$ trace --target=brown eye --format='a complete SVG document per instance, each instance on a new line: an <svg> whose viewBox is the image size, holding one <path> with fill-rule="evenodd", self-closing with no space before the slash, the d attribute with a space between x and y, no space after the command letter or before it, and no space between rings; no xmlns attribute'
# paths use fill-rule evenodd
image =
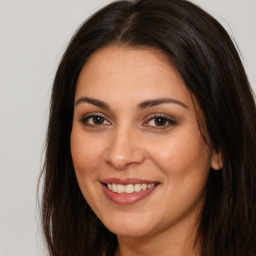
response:
<svg viewBox="0 0 256 256"><path fill-rule="evenodd" d="M90 126L110 125L111 124L107 119L101 116L97 115L93 115L85 117L80 121L85 125Z"/></svg>
<svg viewBox="0 0 256 256"><path fill-rule="evenodd" d="M177 124L176 121L173 120L167 117L161 116L156 116L154 117L149 120L148 121L145 125L146 126L157 129L161 129L168 128Z"/></svg>
<svg viewBox="0 0 256 256"><path fill-rule="evenodd" d="M165 126L167 122L168 121L164 118L160 117L156 117L154 120L156 126Z"/></svg>
<svg viewBox="0 0 256 256"><path fill-rule="evenodd" d="M99 116L95 116L91 118L93 119L92 120L94 124L99 124L97 125L102 124L103 124L105 120L103 117Z"/></svg>

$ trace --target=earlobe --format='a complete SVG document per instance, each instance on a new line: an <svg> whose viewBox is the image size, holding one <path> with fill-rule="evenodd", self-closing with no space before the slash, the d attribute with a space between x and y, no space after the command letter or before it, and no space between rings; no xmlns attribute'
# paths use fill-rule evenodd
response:
<svg viewBox="0 0 256 256"><path fill-rule="evenodd" d="M221 151L213 151L211 159L211 168L214 170L220 170L223 166L223 162L222 155Z"/></svg>

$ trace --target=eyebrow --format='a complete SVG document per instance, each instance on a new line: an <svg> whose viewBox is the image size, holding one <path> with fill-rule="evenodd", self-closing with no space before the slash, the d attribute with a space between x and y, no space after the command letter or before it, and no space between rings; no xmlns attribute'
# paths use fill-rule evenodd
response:
<svg viewBox="0 0 256 256"><path fill-rule="evenodd" d="M185 108L188 108L185 104L180 101L176 100L177 99L167 98L161 98L157 99L147 100L139 104L138 107L140 110L151 107L162 104L168 103L172 103L177 104Z"/></svg>
<svg viewBox="0 0 256 256"><path fill-rule="evenodd" d="M138 105L138 109L141 110L147 108L148 108L162 104L169 103L171 103L179 105L185 108L189 108L183 103L175 99L169 98L161 98L157 99L153 99L147 100L143 102ZM82 97L77 100L76 99L75 106L83 102L91 104L101 108L110 110L110 106L106 103L100 100L86 97Z"/></svg>
<svg viewBox="0 0 256 256"><path fill-rule="evenodd" d="M75 102L75 106L76 106L81 103L84 102L97 106L104 109L108 109L108 110L110 109L109 105L102 101L95 99L86 97L82 97L80 98Z"/></svg>

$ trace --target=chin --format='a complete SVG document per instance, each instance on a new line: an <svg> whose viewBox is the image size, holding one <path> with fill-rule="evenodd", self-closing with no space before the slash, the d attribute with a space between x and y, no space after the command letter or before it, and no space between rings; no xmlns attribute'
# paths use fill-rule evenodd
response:
<svg viewBox="0 0 256 256"><path fill-rule="evenodd" d="M135 228L129 227L125 228L125 227L121 229L119 228L114 228L111 230L109 230L118 236L121 237L128 237L137 238L142 237L147 235L145 234L149 233L143 228Z"/></svg>
<svg viewBox="0 0 256 256"><path fill-rule="evenodd" d="M121 220L120 216L119 218L117 218L111 222L108 221L105 226L113 233L117 235L117 236L134 237L140 237L144 236L148 233L150 232L151 227L149 222L145 221L142 222L140 217L139 221L140 220L139 222L137 218L136 220L129 218L131 219L126 218L126 219Z"/></svg>

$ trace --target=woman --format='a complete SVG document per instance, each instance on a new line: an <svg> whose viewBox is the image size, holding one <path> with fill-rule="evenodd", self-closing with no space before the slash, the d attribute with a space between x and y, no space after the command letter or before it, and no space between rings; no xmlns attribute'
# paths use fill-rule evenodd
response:
<svg viewBox="0 0 256 256"><path fill-rule="evenodd" d="M228 34L216 20L197 6L182 0L141 0L137 1L120 1L107 6L98 12L82 25L72 39L60 63L53 86L44 173L44 187L42 215L45 236L51 255L176 255L228 256L255 255L255 207L256 111L251 89L238 54Z"/></svg>

